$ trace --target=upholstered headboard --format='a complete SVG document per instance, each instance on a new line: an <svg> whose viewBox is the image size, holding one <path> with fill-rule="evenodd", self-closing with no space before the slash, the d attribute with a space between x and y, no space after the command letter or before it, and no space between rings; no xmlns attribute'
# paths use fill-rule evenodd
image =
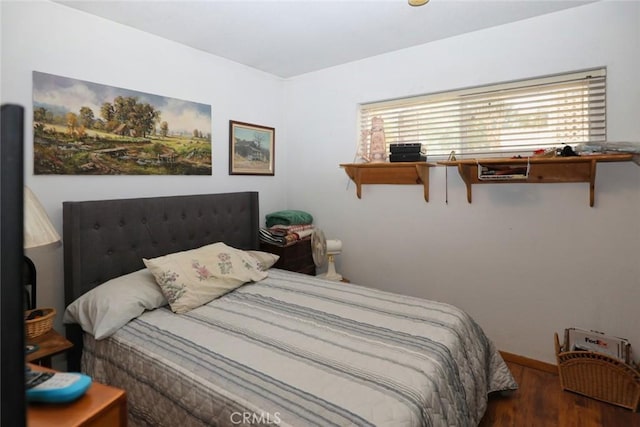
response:
<svg viewBox="0 0 640 427"><path fill-rule="evenodd" d="M83 294L108 280L144 268L143 259L191 249L219 241L240 249L259 249L259 208L257 192L232 193L92 201L63 202L64 279L65 283L65 306L69 304ZM74 349L69 355L69 370L80 370L79 361L82 345L82 332L76 324L67 328L67 337L74 342Z"/></svg>

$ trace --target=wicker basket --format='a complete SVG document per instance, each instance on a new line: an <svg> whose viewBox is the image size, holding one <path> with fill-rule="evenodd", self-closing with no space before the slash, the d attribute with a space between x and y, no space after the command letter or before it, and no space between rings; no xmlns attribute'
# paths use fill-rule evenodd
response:
<svg viewBox="0 0 640 427"><path fill-rule="evenodd" d="M34 338L44 334L51 330L53 326L53 321L57 311L53 308L40 308L42 309L37 309L25 311L25 319L33 312L39 310L43 312L43 316L38 317L31 320L25 320L25 330L27 338Z"/></svg>
<svg viewBox="0 0 640 427"><path fill-rule="evenodd" d="M561 389L575 392L599 400L636 411L640 402L640 373L637 369L605 354L587 351L564 351L559 342L558 334L555 333L555 347L561 385Z"/></svg>

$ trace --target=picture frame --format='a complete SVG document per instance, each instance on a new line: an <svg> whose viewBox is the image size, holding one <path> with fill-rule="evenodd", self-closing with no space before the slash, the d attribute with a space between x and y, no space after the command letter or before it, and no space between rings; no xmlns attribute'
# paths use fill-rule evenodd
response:
<svg viewBox="0 0 640 427"><path fill-rule="evenodd" d="M210 105L88 81L36 71L33 71L33 175L212 175L212 110Z"/></svg>
<svg viewBox="0 0 640 427"><path fill-rule="evenodd" d="M260 175L271 176L275 175L275 128L265 126L230 120L229 125L229 175Z"/></svg>

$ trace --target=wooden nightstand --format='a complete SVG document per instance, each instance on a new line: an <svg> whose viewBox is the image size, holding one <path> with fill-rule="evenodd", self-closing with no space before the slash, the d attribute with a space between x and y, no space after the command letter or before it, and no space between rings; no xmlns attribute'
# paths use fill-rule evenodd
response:
<svg viewBox="0 0 640 427"><path fill-rule="evenodd" d="M263 242L260 243L260 249L267 252L273 253L280 256L279 261L272 267L316 276L316 269L311 250L311 241L308 237L288 246L279 246Z"/></svg>
<svg viewBox="0 0 640 427"><path fill-rule="evenodd" d="M126 427L127 423L126 391L117 388L93 382L85 394L74 402L62 404L29 403L27 409L27 426L32 427L48 427L52 426L61 427L71 426L94 427ZM35 370L48 370L37 366L31 366Z"/></svg>
<svg viewBox="0 0 640 427"><path fill-rule="evenodd" d="M38 350L26 355L26 361L35 363L39 365L51 368L51 357L61 353L73 347L73 344L53 329L48 332L40 336L30 339L26 339L26 344L30 345L34 344L39 346Z"/></svg>

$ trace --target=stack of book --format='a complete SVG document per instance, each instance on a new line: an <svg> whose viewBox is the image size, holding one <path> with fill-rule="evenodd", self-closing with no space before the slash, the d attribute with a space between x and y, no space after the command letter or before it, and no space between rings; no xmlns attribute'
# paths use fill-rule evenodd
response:
<svg viewBox="0 0 640 427"><path fill-rule="evenodd" d="M390 144L390 151L391 153L389 157L389 162L415 162L426 161L426 157L422 151L422 144L418 143L406 143L402 144Z"/></svg>

